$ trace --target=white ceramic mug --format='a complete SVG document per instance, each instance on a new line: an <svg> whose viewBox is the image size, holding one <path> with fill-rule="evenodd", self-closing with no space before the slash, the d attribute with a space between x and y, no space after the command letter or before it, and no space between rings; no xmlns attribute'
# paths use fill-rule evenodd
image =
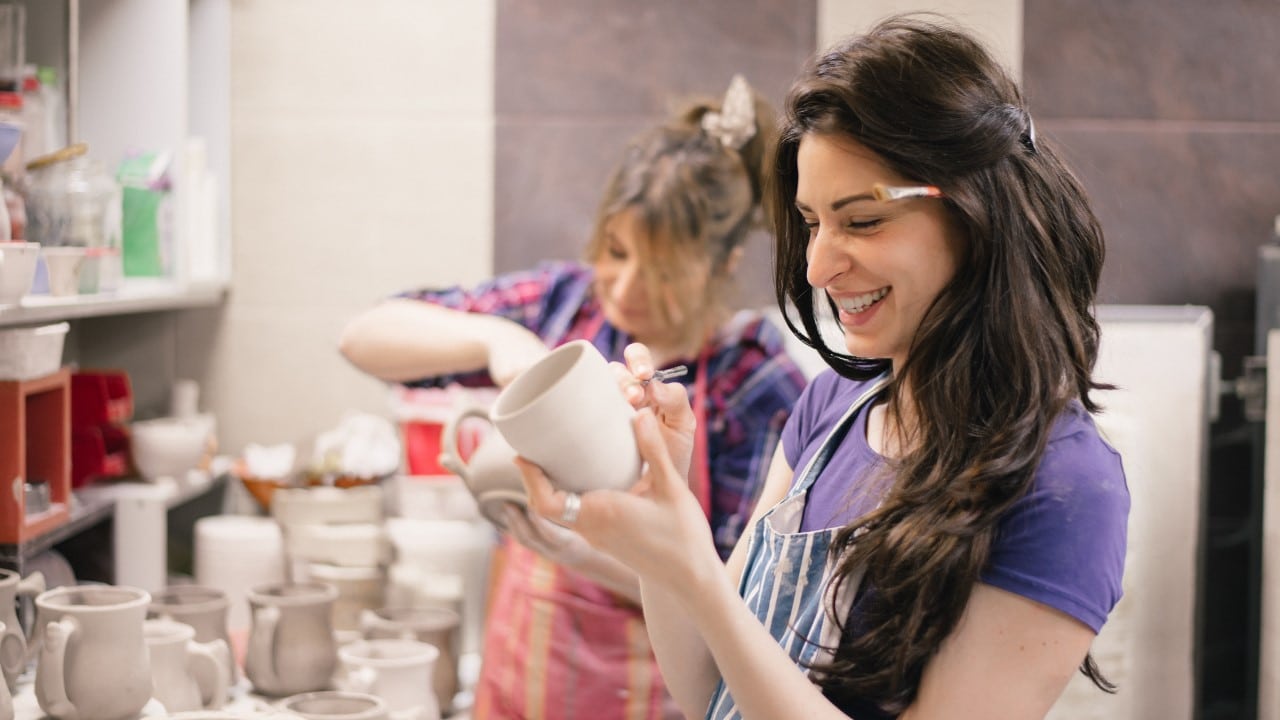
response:
<svg viewBox="0 0 1280 720"><path fill-rule="evenodd" d="M458 612L444 608L422 607L391 607L362 612L360 620L360 626L365 638L371 641L390 639L413 640L435 647L440 655L434 663L431 679L434 695L444 710L449 711L459 686L457 663L461 617Z"/></svg>
<svg viewBox="0 0 1280 720"><path fill-rule="evenodd" d="M507 442L522 456L540 466L554 485L564 490L583 492L595 489L625 489L638 480L641 464L631 423L634 411L624 397L605 358L586 340L576 340L555 349L517 377L497 397L491 413L492 420Z"/></svg>
<svg viewBox="0 0 1280 720"><path fill-rule="evenodd" d="M294 695L284 699L278 705L284 711L311 720L388 720L390 716L386 702L380 698L371 694L348 691L318 691Z"/></svg>
<svg viewBox="0 0 1280 720"><path fill-rule="evenodd" d="M153 695L170 713L222 707L226 699L231 674L228 662L230 655L226 642L221 639L205 642L196 642L196 630L189 625L168 619L152 619L144 622L144 634L151 660Z"/></svg>
<svg viewBox="0 0 1280 720"><path fill-rule="evenodd" d="M122 586L94 585L61 587L41 593L35 600L38 611L37 627L42 639L35 681L35 693L39 706L48 715L59 720L121 720L136 717L151 697L152 682L149 656L142 629L151 595L141 589Z"/></svg>
<svg viewBox="0 0 1280 720"><path fill-rule="evenodd" d="M336 644L332 622L332 611L337 592L334 587L321 583L302 583L298 584L274 584L256 587L248 593L252 622L245 662L245 673L256 691L264 695L283 696L326 688L337 665Z"/></svg>
<svg viewBox="0 0 1280 720"><path fill-rule="evenodd" d="M342 666L338 682L341 689L372 694L386 701L389 711L395 713L412 710L416 720L439 720L441 716L440 705L430 680L441 653L435 646L415 640L378 639L356 641L340 649L339 656Z"/></svg>
<svg viewBox="0 0 1280 720"><path fill-rule="evenodd" d="M16 613L16 602L19 597L35 597L46 590L44 575L37 571L24 578L14 571L0 568L0 623L3 623L4 630L0 632L0 668L3 672L4 679L10 693L16 690L16 680L23 671L27 661L28 635L24 633Z"/></svg>

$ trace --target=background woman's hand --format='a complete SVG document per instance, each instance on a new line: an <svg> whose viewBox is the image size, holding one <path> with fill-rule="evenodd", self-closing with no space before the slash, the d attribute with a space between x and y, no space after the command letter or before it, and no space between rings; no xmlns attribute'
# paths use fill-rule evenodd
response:
<svg viewBox="0 0 1280 720"><path fill-rule="evenodd" d="M526 369L546 355L549 351L542 339L526 328L516 323L499 318L498 330L489 333L485 341L488 357L488 370L491 378L498 387L504 387Z"/></svg>

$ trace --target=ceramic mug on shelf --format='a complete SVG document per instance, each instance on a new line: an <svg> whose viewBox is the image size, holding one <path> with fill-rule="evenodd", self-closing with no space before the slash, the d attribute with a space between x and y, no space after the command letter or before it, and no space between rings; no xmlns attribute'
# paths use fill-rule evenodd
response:
<svg viewBox="0 0 1280 720"><path fill-rule="evenodd" d="M276 583L253 588L248 594L252 622L245 661L245 674L257 692L271 696L284 696L327 688L337 664L336 643L332 621L333 606L338 594L333 586L322 583Z"/></svg>
<svg viewBox="0 0 1280 720"><path fill-rule="evenodd" d="M228 661L230 654L226 642L221 639L205 642L196 642L196 630L189 625L168 619L152 619L144 622L144 632L151 661L153 688L153 695L169 713L219 708L224 704L231 677Z"/></svg>
<svg viewBox="0 0 1280 720"><path fill-rule="evenodd" d="M16 682L26 666L30 638L23 630L16 614L16 602L19 597L35 597L46 590L44 575L37 571L23 578L16 572L8 569L0 569L0 620L5 628L0 634L0 668L3 672L5 683L11 693L16 689Z"/></svg>
<svg viewBox="0 0 1280 720"><path fill-rule="evenodd" d="M58 720L123 720L136 717L150 699L152 692L151 667L143 629L150 594L139 588L104 585L83 585L56 588L40 594L35 601L38 611L37 629L42 641L35 680L35 696L40 707L49 716Z"/></svg>
<svg viewBox="0 0 1280 720"><path fill-rule="evenodd" d="M553 350L514 379L495 400L491 415L494 425L517 452L543 469L551 483L560 489L580 493L595 489L625 489L638 480L641 464L631 423L634 411L623 395L606 360L595 347L585 340L575 340Z"/></svg>

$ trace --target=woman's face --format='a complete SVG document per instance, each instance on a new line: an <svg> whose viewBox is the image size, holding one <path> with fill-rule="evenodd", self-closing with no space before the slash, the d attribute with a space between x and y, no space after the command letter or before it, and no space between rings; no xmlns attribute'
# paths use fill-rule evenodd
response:
<svg viewBox="0 0 1280 720"><path fill-rule="evenodd" d="M710 278L710 259L705 257L683 260L680 268L652 267L641 258L640 243L648 241L648 231L635 209L627 209L612 216L605 224L603 250L594 262L595 290L607 319L613 325L638 341L654 347L664 348L685 342L693 325L700 321L697 307ZM651 273L656 274L664 291L661 297L651 297L649 279Z"/></svg>
<svg viewBox="0 0 1280 720"><path fill-rule="evenodd" d="M894 173L872 152L851 139L842 136L809 133L800 140L797 158L798 182L795 204L810 229L806 255L808 282L836 302L848 352L860 358L893 360L894 367L903 367L913 336L930 304L957 271L961 249L959 235L940 200L921 198L879 203L871 194L873 184L916 185Z"/></svg>

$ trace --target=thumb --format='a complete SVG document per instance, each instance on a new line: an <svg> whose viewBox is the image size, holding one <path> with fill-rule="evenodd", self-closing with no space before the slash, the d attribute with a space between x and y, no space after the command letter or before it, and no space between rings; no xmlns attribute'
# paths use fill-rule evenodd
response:
<svg viewBox="0 0 1280 720"><path fill-rule="evenodd" d="M640 456L649 466L649 481L655 488L667 492L680 476L673 463L656 418L650 408L643 408L637 412L633 420L633 427Z"/></svg>

